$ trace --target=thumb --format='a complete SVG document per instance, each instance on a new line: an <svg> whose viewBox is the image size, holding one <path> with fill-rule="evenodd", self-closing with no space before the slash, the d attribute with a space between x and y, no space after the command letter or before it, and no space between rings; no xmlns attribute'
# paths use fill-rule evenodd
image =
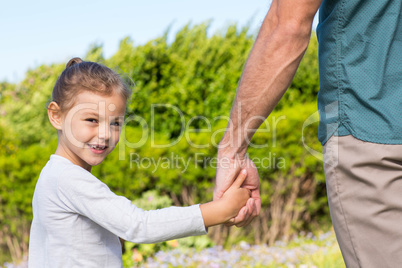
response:
<svg viewBox="0 0 402 268"><path fill-rule="evenodd" d="M236 187L240 188L247 176L247 172L244 168L239 174L233 184L234 187Z"/></svg>

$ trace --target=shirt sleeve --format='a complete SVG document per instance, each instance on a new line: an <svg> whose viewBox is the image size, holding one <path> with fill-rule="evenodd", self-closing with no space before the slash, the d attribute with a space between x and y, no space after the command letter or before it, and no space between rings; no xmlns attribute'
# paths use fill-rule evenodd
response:
<svg viewBox="0 0 402 268"><path fill-rule="evenodd" d="M79 169L73 171L65 172L59 177L58 184L58 193L62 201L71 212L78 213L89 218L104 228L118 236L126 240L138 243L153 243L190 236L207 234L199 205L195 205L187 207L172 207L156 210L145 211L137 207L126 198L115 194L110 190L108 186L99 180L89 172Z"/></svg>

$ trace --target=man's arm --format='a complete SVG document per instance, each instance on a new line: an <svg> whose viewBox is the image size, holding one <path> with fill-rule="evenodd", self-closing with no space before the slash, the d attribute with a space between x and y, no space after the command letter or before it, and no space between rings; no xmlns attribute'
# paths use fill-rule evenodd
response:
<svg viewBox="0 0 402 268"><path fill-rule="evenodd" d="M246 63L238 88L235 100L231 110L230 121L220 144L218 152L218 159L234 159L244 157L251 139L255 132L272 111L289 86L294 76L310 40L313 20L322 0L273 0L267 15L264 20L253 48ZM256 173L255 166L251 165L247 169L249 175L244 183L252 192L252 198L240 212L238 216L234 219L233 224L243 226L249 223L255 216L259 214L260 206L259 181L258 175L250 177L251 173ZM214 195L214 199L219 199L227 188L231 185L236 174L240 168L226 168L218 166Z"/></svg>

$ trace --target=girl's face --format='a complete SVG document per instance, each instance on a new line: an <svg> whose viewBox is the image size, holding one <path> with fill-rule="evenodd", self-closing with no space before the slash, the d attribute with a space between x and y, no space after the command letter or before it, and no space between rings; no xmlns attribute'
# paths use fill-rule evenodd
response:
<svg viewBox="0 0 402 268"><path fill-rule="evenodd" d="M120 95L115 93L110 96L105 96L83 91L76 96L74 106L68 111L62 114L61 119L61 124L59 136L59 144L56 153L68 159L74 163L90 171L92 166L100 164L105 158L115 147L119 140L121 130L124 120L124 116L126 105L125 101Z"/></svg>

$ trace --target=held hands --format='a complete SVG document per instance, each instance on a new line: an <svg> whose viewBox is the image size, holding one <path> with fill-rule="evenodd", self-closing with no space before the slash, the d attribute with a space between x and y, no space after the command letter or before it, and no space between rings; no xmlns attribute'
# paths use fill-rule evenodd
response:
<svg viewBox="0 0 402 268"><path fill-rule="evenodd" d="M239 174L234 182L218 201L218 202L223 203L226 210L227 220L229 220L236 216L239 212L241 208L245 206L250 197L250 191L242 186L247 176L247 172L244 168Z"/></svg>
<svg viewBox="0 0 402 268"><path fill-rule="evenodd" d="M227 191L222 194L221 198L208 203L202 204L200 206L201 211L205 226L206 227L214 226L215 225L225 223L234 217L239 213L240 209L246 205L247 201L250 197L250 190L247 189L241 186L245 180L247 176L246 170L243 170L237 177L235 181L228 187Z"/></svg>
<svg viewBox="0 0 402 268"><path fill-rule="evenodd" d="M233 218L225 224L228 226L236 225L238 227L242 227L248 225L255 217L259 215L261 207L260 188L259 177L257 169L253 162L247 157L241 160L239 159L232 159L226 158L222 157L218 157L218 167L216 177L216 183L214 191L214 200L220 200L227 189L229 189L240 169L242 168L247 170L247 176L242 186L243 187L251 191L251 197L247 202L246 206L241 209L237 216Z"/></svg>

